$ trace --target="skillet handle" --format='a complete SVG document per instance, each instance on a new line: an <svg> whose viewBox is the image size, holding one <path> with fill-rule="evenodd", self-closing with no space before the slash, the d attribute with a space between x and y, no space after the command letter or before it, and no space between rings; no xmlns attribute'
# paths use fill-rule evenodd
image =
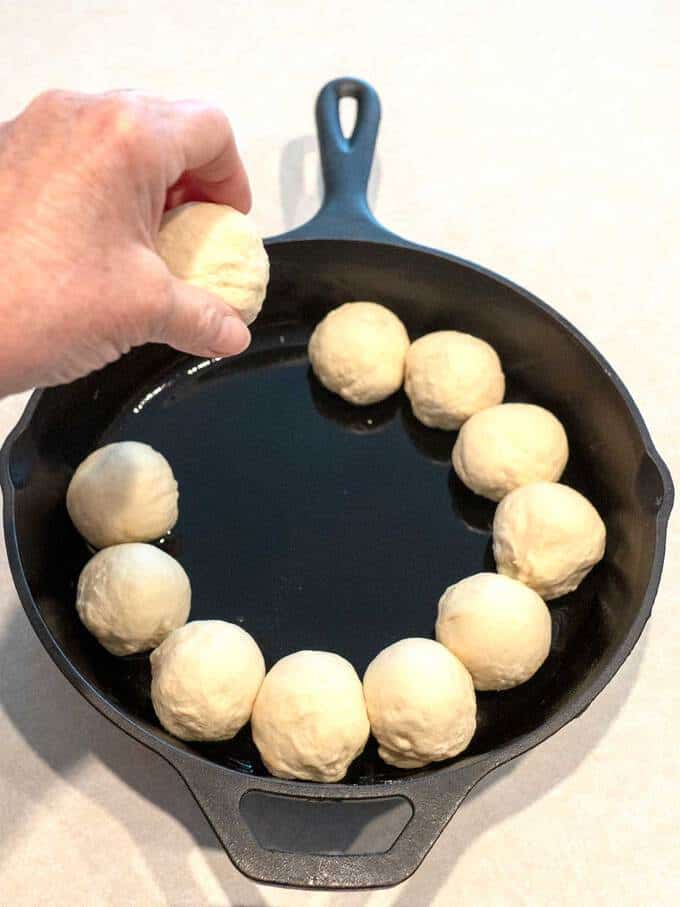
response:
<svg viewBox="0 0 680 907"><path fill-rule="evenodd" d="M235 866L245 875L258 882L307 888L348 889L388 886L402 882L416 870L468 792L489 769L477 763L453 767L393 784L362 786L328 785L250 777L193 757L170 760L184 780Z"/></svg>
<svg viewBox="0 0 680 907"><path fill-rule="evenodd" d="M268 244L282 241L316 239L342 239L378 241L394 241L398 239L375 220L367 202L367 187L372 165L381 112L379 98L374 88L364 81L350 77L342 77L331 81L325 85L318 96L316 104L316 119L324 187L324 196L321 208L311 220L296 229L268 240ZM339 115L339 101L348 96L358 101L355 129L349 139L343 135Z"/></svg>
<svg viewBox="0 0 680 907"><path fill-rule="evenodd" d="M380 102L376 91L365 82L350 78L340 78L330 82L321 90L316 103L316 118L325 192L324 205L334 204L346 208L351 208L368 216L367 190L381 114ZM355 127L350 138L345 138L342 131L339 114L339 100L350 97L356 100L357 107Z"/></svg>

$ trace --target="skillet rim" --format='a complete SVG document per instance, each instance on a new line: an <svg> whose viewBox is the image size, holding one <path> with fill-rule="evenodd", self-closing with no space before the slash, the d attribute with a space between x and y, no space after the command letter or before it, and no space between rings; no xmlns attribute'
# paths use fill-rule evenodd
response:
<svg viewBox="0 0 680 907"><path fill-rule="evenodd" d="M486 268L453 255L410 242L385 229L375 219L368 206L366 193L380 117L380 101L372 86L354 77L341 77L326 84L317 98L316 119L325 191L321 207L312 220L290 232L267 240L267 246L298 241L370 242L422 252L484 275L533 305L583 348L620 395L642 443L644 455L654 468L663 491L656 501L654 549L648 584L628 633L577 694L566 700L548 720L506 744L476 756L465 757L445 766L437 765L404 778L371 784L315 784L252 776L218 764L159 737L117 708L80 674L49 631L27 584L16 535L15 490L10 470L13 446L29 428L43 392L33 393L20 420L7 437L0 455L0 485L4 492L3 517L8 559L20 600L41 643L66 678L95 708L129 735L165 759L180 774L236 868L256 881L315 888L364 888L397 884L412 875L471 789L489 772L542 742L583 712L611 680L633 649L650 615L662 572L667 525L673 501L673 486L668 468L657 451L633 398L605 358L570 322L527 290ZM387 851L360 855L275 852L248 835L240 806L244 793L259 790L311 801L369 799L400 796L411 803L412 815ZM357 100L357 121L350 139L342 135L337 104L343 96Z"/></svg>
<svg viewBox="0 0 680 907"><path fill-rule="evenodd" d="M448 253L413 243L387 231L377 225L381 239L344 239L316 234L313 238L296 237L297 230L265 241L266 247L299 243L333 243L396 247L450 262L476 272L504 286L557 322L561 329L579 343L600 368L621 398L639 434L647 459L654 465L663 490L655 519L655 548L647 586L635 618L626 635L579 692L562 703L551 717L508 743L475 756L463 757L446 766L433 765L411 776L369 784L347 783L323 784L247 775L231 767L219 765L201 754L181 748L149 731L115 705L80 673L50 631L32 594L22 564L15 519L15 486L11 476L10 465L13 449L20 437L28 430L44 393L43 388L33 392L19 420L7 437L0 453L0 485L3 495L3 523L7 555L13 580L23 607L38 638L63 675L90 704L127 734L160 755L182 774L181 765L206 765L240 779L248 778L253 786L299 797L343 799L392 795L434 777L477 766L475 783L489 772L543 742L584 712L619 670L639 639L650 615L661 578L666 546L666 532L674 497L674 489L669 469L656 448L637 405L621 379L606 359L589 340L562 315L526 289L485 267Z"/></svg>

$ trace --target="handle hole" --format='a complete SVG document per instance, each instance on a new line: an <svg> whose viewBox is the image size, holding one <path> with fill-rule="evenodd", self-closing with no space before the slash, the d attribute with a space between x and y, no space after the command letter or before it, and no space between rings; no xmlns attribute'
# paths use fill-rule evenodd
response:
<svg viewBox="0 0 680 907"><path fill-rule="evenodd" d="M413 816L413 805L402 794L372 799L319 799L296 797L251 789L242 796L239 806L241 816L260 846L267 850L287 853L312 854L326 856L380 854L389 851Z"/></svg>
<svg viewBox="0 0 680 907"><path fill-rule="evenodd" d="M339 98L339 118L341 130L343 135L346 140L351 141L356 128L358 111L358 102L355 97L348 96Z"/></svg>

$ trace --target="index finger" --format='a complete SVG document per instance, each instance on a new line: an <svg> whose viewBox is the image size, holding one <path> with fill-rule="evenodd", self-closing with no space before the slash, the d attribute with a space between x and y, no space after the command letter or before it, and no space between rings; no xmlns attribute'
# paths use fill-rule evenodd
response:
<svg viewBox="0 0 680 907"><path fill-rule="evenodd" d="M178 171L173 182L181 179L183 184L183 201L190 201L193 194L199 199L229 205L245 213L250 210L252 198L248 178L238 150L231 125L226 115L219 108L196 101L181 101L169 105L168 117L179 154Z"/></svg>

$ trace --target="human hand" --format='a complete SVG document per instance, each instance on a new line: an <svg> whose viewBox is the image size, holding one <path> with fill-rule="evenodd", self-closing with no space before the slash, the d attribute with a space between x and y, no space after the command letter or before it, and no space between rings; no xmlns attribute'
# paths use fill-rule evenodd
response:
<svg viewBox="0 0 680 907"><path fill-rule="evenodd" d="M114 361L132 347L151 341L165 342L181 350L206 357L236 354L249 345L250 333L236 312L215 295L174 278L156 253L155 240L164 209L189 201L213 201L247 212L251 202L249 183L227 118L219 109L193 101L172 102L130 91L90 95L56 91L40 95L15 119L0 126L0 394L67 382Z"/></svg>

